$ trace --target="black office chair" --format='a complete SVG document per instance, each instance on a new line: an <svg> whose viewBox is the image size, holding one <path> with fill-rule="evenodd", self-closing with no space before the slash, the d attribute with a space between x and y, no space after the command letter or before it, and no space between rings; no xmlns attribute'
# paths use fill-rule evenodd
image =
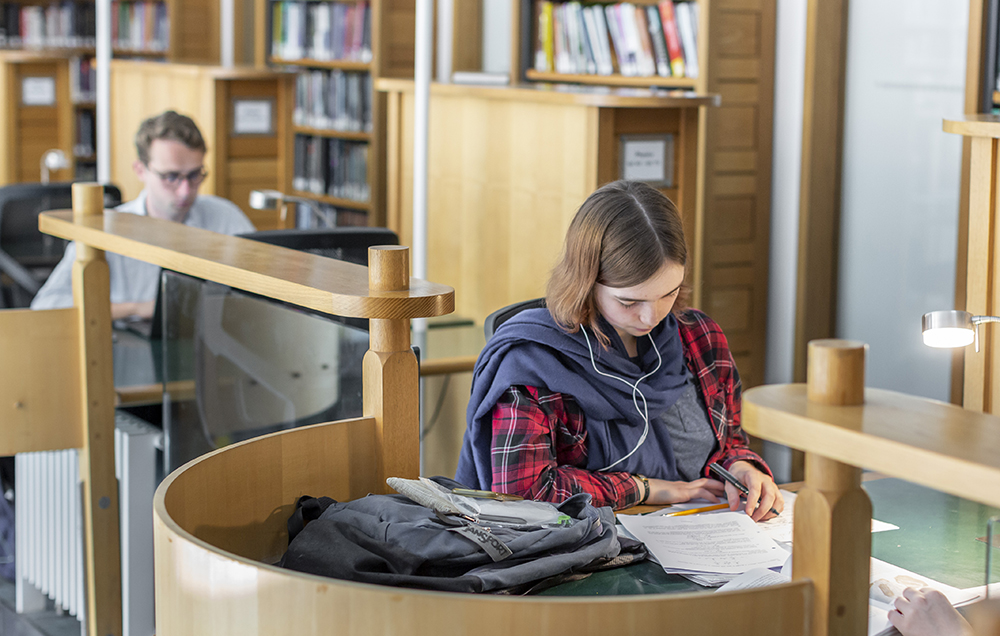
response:
<svg viewBox="0 0 1000 636"><path fill-rule="evenodd" d="M505 322L523 310L539 308L543 308L547 307L545 298L537 298L511 304L501 308L493 312L487 316L484 322L484 331L486 339L489 340L498 328Z"/></svg>
<svg viewBox="0 0 1000 636"><path fill-rule="evenodd" d="M26 307L62 257L65 249L66 241L39 232L37 216L42 212L57 209L70 209L72 205L72 183L25 183L0 187L0 307ZM122 202L119 187L109 184L105 186L105 208L115 207Z"/></svg>
<svg viewBox="0 0 1000 636"><path fill-rule="evenodd" d="M335 227L331 228L270 230L253 232L241 235L241 237L355 263L364 265L368 264L368 247L379 245L399 245L399 240L395 232L386 228L378 227Z"/></svg>

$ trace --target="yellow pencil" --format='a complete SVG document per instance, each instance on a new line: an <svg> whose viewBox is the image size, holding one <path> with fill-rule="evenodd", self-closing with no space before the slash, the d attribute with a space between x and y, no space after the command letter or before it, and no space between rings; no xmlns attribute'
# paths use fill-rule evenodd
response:
<svg viewBox="0 0 1000 636"><path fill-rule="evenodd" d="M661 516L680 516L694 514L704 512L724 509L729 507L729 503L721 503L705 507L691 509L675 512L667 513Z"/></svg>

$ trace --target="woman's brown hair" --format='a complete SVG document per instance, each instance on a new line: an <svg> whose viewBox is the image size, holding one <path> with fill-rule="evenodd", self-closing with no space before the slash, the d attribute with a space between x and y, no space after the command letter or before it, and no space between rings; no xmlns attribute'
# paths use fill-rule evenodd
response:
<svg viewBox="0 0 1000 636"><path fill-rule="evenodd" d="M572 334L584 323L593 330L605 347L610 341L598 326L598 314L594 298L594 288L596 283L615 288L630 287L642 283L656 274L667 260L685 267L687 254L681 217L673 202L657 190L645 183L620 180L604 185L589 196L578 210L568 230L562 257L553 270L547 286L546 303L556 323Z"/></svg>

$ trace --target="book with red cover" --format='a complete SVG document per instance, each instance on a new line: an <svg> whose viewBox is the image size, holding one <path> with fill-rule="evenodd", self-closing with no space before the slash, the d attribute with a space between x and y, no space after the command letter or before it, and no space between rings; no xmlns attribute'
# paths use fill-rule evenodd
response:
<svg viewBox="0 0 1000 636"><path fill-rule="evenodd" d="M663 30L669 56L672 75L675 77L685 77L685 64L680 37L675 15L673 3L669 0L661 0L659 6Z"/></svg>

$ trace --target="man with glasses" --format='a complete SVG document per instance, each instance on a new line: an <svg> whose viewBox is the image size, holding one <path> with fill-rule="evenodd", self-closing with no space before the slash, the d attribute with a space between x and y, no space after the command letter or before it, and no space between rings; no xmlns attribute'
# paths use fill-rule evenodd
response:
<svg viewBox="0 0 1000 636"><path fill-rule="evenodd" d="M254 226L238 207L228 200L210 195L198 195L198 188L207 176L204 166L206 144L194 121L172 110L143 121L135 138L138 157L132 168L145 187L137 198L118 207L116 211L142 215L231 235L254 231ZM159 280L159 267L108 252L106 256L110 272L112 315L114 319L132 316L147 318L152 317ZM70 242L62 259L31 303L31 309L43 309L69 307L73 304L71 275L75 252L75 245Z"/></svg>

